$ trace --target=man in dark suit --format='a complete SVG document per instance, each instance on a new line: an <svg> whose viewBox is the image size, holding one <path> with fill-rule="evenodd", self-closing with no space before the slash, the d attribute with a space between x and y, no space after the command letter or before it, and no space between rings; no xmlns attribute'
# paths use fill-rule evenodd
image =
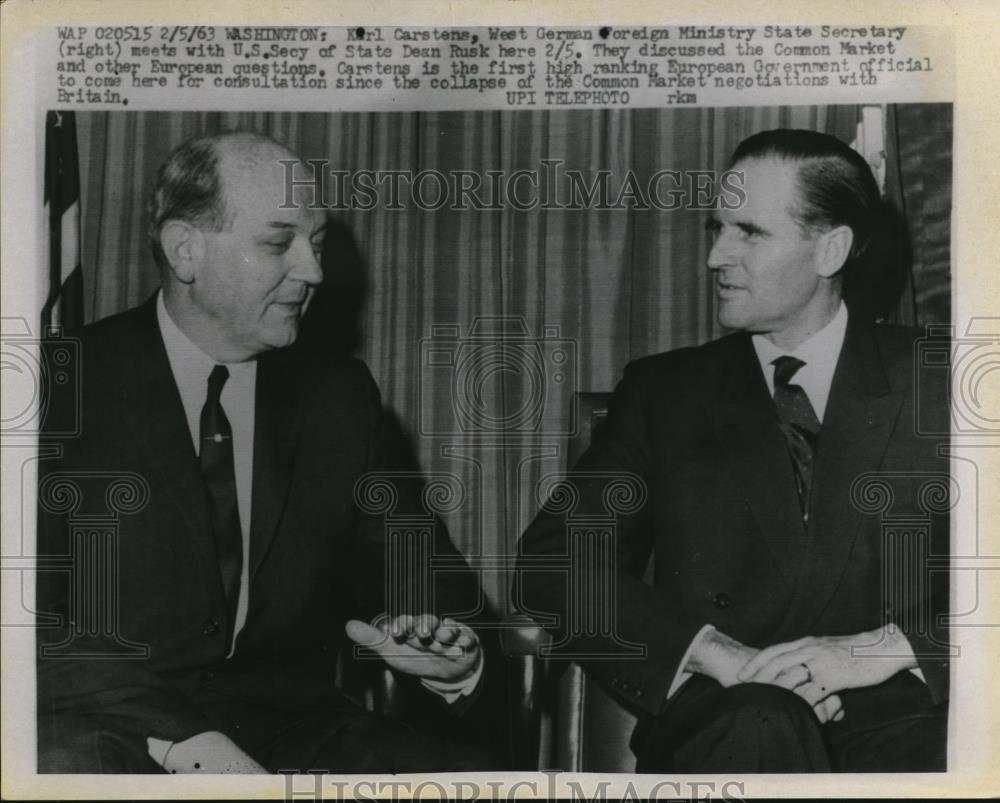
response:
<svg viewBox="0 0 1000 803"><path fill-rule="evenodd" d="M544 507L522 538L516 600L525 611L548 621L560 649L577 655L587 672L641 718L632 739L639 772L927 771L944 769L948 673L946 635L947 573L932 568L948 555L948 464L936 441L916 433L915 405L947 426L946 388L928 386L914 370L916 332L867 322L849 313L842 300L843 276L863 255L878 226L880 197L870 168L856 152L832 137L809 131L776 130L754 135L737 147L731 168L742 176L742 203L720 203L710 223L715 238L707 264L714 275L720 323L739 332L704 345L641 359L629 365L611 401L607 420L554 503ZM629 482L645 503L618 516L614 547L589 544L600 525L609 482ZM653 588L622 569L649 548L656 559ZM603 589L603 628L586 627L580 610Z"/></svg>
<svg viewBox="0 0 1000 803"><path fill-rule="evenodd" d="M248 772L321 769L340 773L482 769L478 752L419 734L399 721L369 714L335 687L338 648L346 635L374 651L453 713L469 708L480 691L484 657L473 629L445 616L478 610L481 591L467 572L430 577L420 566L420 554L458 555L439 526L432 546L416 535L392 540L382 519L359 510L362 476L394 468L377 388L364 364L295 345L300 319L322 276L319 261L326 217L307 182L284 173L295 154L258 133L235 133L195 139L176 150L161 168L151 205L151 242L162 276L162 291L140 307L87 326L78 333L80 393L49 398L49 433L74 414L82 421L78 437L42 437L43 451L57 445L59 458L42 462L39 489L39 566L72 554L75 579L86 576L79 563L98 555L97 583L80 588L59 572L40 571L38 689L39 769L44 772ZM397 488L397 512L428 516L419 504L419 489ZM114 523L111 543L93 528Z"/></svg>

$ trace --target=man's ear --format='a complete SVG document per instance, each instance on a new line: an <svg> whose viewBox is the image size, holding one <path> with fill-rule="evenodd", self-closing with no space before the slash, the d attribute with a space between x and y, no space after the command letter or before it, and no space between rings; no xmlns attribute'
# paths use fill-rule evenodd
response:
<svg viewBox="0 0 1000 803"><path fill-rule="evenodd" d="M160 243L171 269L177 280L185 284L190 284L194 279L205 253L205 244L201 232L189 223L182 220L169 220L160 229Z"/></svg>
<svg viewBox="0 0 1000 803"><path fill-rule="evenodd" d="M847 225L841 225L821 234L817 246L817 273L824 278L831 278L841 270L848 258L853 244L853 231Z"/></svg>

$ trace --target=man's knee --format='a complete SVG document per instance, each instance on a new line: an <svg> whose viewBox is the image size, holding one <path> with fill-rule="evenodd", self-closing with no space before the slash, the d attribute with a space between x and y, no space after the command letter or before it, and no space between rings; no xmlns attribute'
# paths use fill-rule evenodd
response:
<svg viewBox="0 0 1000 803"><path fill-rule="evenodd" d="M818 721L810 705L794 692L774 685L755 683L747 683L732 686L724 690L720 699L720 705L735 719L761 727L781 727L784 723L819 725Z"/></svg>
<svg viewBox="0 0 1000 803"><path fill-rule="evenodd" d="M38 774L88 774L100 772L100 767L98 762L94 760L95 754L91 744L91 740L82 737L75 742L65 741L56 743L39 741L37 754Z"/></svg>
<svg viewBox="0 0 1000 803"><path fill-rule="evenodd" d="M810 706L793 692L767 684L739 684L719 691L710 704L701 710L688 734L681 734L678 743L664 764L670 770L680 772L800 772L829 771L829 761L818 721Z"/></svg>
<svg viewBox="0 0 1000 803"><path fill-rule="evenodd" d="M724 688L707 679L691 687L667 715L645 723L644 731L635 743L638 772L829 772L829 761L819 723L810 706L793 692L774 686L756 683L748 683Z"/></svg>
<svg viewBox="0 0 1000 803"><path fill-rule="evenodd" d="M38 769L39 774L153 773L162 771L135 740L117 732L99 717L43 717L39 719L37 751Z"/></svg>

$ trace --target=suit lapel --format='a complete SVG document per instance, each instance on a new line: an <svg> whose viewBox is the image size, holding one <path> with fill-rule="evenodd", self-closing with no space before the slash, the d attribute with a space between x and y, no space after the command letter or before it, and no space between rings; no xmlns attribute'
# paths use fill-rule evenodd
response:
<svg viewBox="0 0 1000 803"><path fill-rule="evenodd" d="M294 361L289 353L283 350L264 354L258 360L255 403L255 419L250 550L251 554L251 579L260 567L272 543L289 491L296 447L301 433L300 396L301 373L294 370Z"/></svg>
<svg viewBox="0 0 1000 803"><path fill-rule="evenodd" d="M732 471L739 477L745 491L747 501L776 562L792 588L801 565L805 543L805 529L800 515L798 498L792 466L784 438L777 425L774 407L749 336L735 338L736 348L728 368L728 378L722 395L714 410L714 422L720 445L726 453Z"/></svg>
<svg viewBox="0 0 1000 803"><path fill-rule="evenodd" d="M171 370L156 317L155 297L138 309L136 333L130 353L130 364L121 365L122 375L135 379L126 383L125 417L149 469L152 486L166 494L177 508L189 531L201 547L208 561L215 563L215 549L205 488L179 392Z"/></svg>
<svg viewBox="0 0 1000 803"><path fill-rule="evenodd" d="M863 324L850 323L836 368L821 432L814 473L809 529L811 546L809 562L803 573L801 591L813 598L809 608L818 614L836 589L860 530L862 514L852 502L851 486L858 476L878 469L897 419L902 402L901 394L890 392L873 332Z"/></svg>

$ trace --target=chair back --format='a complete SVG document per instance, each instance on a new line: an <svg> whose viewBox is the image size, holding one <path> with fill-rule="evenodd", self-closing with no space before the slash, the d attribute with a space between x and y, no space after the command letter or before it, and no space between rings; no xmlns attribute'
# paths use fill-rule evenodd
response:
<svg viewBox="0 0 1000 803"><path fill-rule="evenodd" d="M631 773L635 768L635 758L629 746L629 740L637 718L587 677L576 662L549 660L549 690L556 695L557 704L553 722L542 722L543 740L547 729L551 734L551 764L567 772ZM610 393L577 393L574 403L578 412L578 431L567 441L567 470L571 470L589 446L607 416ZM651 573L651 562L647 555L639 557L639 563L646 563L646 576Z"/></svg>

